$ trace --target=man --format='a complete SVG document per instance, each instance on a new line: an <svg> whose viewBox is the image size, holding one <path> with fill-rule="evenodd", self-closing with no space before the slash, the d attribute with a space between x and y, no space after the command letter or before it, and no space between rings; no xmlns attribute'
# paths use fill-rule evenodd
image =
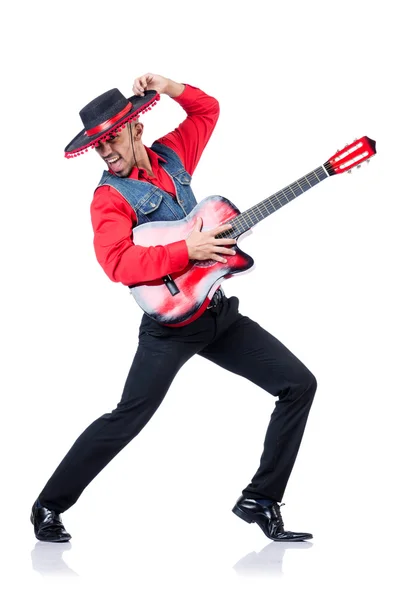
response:
<svg viewBox="0 0 397 600"><path fill-rule="evenodd" d="M144 314L140 326L138 347L120 401L114 410L93 422L77 439L39 495L32 508L31 518L37 538L42 541L63 542L71 538L64 528L60 515L73 505L86 487L96 476L142 429L158 408L179 369L193 355L198 354L235 373L243 376L278 398L268 426L259 468L233 508L233 512L248 523L256 522L270 539L277 541L300 541L312 538L310 533L285 532L279 506L297 455L316 388L316 380L309 370L284 346L256 323L238 312L237 297L226 298L220 287L212 298L207 310L191 323L176 327L163 325ZM205 232L200 231L202 223L199 219L187 239L153 247L143 247L133 243L133 226L146 222L182 219L194 208L196 202L189 182L220 115L218 102L197 88L149 73L135 79L133 86L134 97L127 99L115 88L95 99L79 112L85 127L64 150L68 158L94 147L108 167L95 190L91 208L95 250L98 261L111 280L129 286L152 281L185 269L191 260L213 260L226 263L236 239L215 237L231 227L226 224ZM187 118L172 132L159 139L149 148L142 143L143 125L137 118L157 101L161 93L174 99L187 112Z"/></svg>

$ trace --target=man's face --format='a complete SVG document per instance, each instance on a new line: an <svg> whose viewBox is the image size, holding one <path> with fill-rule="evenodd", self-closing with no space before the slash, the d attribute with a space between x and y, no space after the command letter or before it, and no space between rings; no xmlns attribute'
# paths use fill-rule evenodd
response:
<svg viewBox="0 0 397 600"><path fill-rule="evenodd" d="M129 127L129 125L111 136L110 140L100 142L98 146L95 148L98 154L103 158L110 169L119 177L128 177L131 173L134 163L134 158ZM132 130L135 125L131 125Z"/></svg>

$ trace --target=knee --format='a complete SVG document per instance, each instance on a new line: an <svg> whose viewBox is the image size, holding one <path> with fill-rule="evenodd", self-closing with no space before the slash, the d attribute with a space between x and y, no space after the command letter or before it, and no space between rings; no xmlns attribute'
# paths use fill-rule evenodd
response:
<svg viewBox="0 0 397 600"><path fill-rule="evenodd" d="M300 380L300 385L307 395L313 400L315 393L317 389L317 381L314 375L307 369L302 373Z"/></svg>

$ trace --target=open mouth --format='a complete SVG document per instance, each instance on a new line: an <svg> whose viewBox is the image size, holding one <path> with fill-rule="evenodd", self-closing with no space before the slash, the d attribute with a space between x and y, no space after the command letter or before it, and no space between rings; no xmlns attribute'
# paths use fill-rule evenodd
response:
<svg viewBox="0 0 397 600"><path fill-rule="evenodd" d="M106 162L110 168L114 171L117 171L121 169L122 167L122 160L124 160L120 157L114 157L110 159L105 160L107 161Z"/></svg>

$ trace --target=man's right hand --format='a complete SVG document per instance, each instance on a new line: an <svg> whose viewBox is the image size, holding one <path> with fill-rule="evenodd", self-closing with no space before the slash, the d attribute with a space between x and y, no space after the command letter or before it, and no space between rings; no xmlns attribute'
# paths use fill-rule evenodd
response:
<svg viewBox="0 0 397 600"><path fill-rule="evenodd" d="M232 228L231 224L224 224L205 232L201 232L202 225L202 221L201 217L197 217L196 224L186 240L188 251L189 259L196 260L214 260L219 262L226 263L227 259L218 254L236 255L234 250L225 247L225 245L235 245L238 240L230 238L216 238L215 236Z"/></svg>
<svg viewBox="0 0 397 600"><path fill-rule="evenodd" d="M185 88L185 85L159 75L151 73L147 73L135 79L133 85L133 91L134 95L143 96L146 90L155 90L160 94L168 94L171 98L181 95Z"/></svg>

